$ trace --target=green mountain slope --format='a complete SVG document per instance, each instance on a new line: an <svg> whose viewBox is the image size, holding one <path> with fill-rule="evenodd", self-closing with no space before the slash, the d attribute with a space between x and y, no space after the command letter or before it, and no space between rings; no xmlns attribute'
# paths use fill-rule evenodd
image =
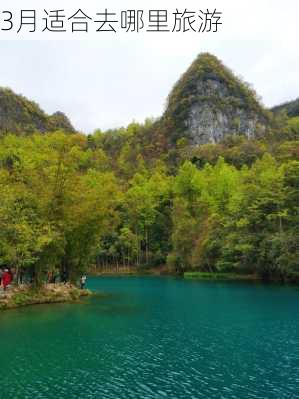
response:
<svg viewBox="0 0 299 399"><path fill-rule="evenodd" d="M295 99L297 100L290 101L279 105L272 108L271 111L276 113L279 112L284 111L290 117L294 117L299 116L299 98Z"/></svg>
<svg viewBox="0 0 299 399"><path fill-rule="evenodd" d="M60 129L71 132L74 132L74 128L68 118L63 113L58 112L50 116L45 113L39 106L39 105L23 96L15 94L13 91L7 88L0 88L0 133L6 133L8 132L22 135L23 134L29 134L37 131L42 132L59 130Z"/></svg>

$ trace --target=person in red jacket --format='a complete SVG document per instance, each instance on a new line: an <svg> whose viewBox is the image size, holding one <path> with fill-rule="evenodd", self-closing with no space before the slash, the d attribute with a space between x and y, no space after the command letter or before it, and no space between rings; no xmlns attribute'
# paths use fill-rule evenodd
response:
<svg viewBox="0 0 299 399"><path fill-rule="evenodd" d="M8 269L5 269L3 274L2 276L2 280L4 291L6 290L7 286L11 283L12 279L12 276Z"/></svg>

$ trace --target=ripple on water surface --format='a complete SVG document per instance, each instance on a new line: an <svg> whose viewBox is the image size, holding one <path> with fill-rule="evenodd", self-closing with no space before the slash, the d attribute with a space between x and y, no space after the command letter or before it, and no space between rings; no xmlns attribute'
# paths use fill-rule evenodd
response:
<svg viewBox="0 0 299 399"><path fill-rule="evenodd" d="M267 398L288 399L299 398L299 334L298 289L290 287L266 286L240 283L196 282L169 278L96 278L89 281L90 288L108 293L104 298L95 298L78 305L57 305L33 307L0 313L0 368L1 398L14 399L132 398L220 398L224 399Z"/></svg>

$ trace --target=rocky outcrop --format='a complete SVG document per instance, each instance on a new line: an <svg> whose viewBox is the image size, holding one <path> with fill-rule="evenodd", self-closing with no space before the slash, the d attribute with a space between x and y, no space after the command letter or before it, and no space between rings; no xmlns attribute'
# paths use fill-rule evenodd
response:
<svg viewBox="0 0 299 399"><path fill-rule="evenodd" d="M201 144L218 142L228 135L233 134L242 134L251 138L264 131L269 119L269 112L262 107L254 91L245 83L238 78L214 56L205 53L199 56L175 86L169 96L166 110L163 117L168 124L173 127L173 137L175 141L182 137L187 138L191 144Z"/></svg>
<svg viewBox="0 0 299 399"><path fill-rule="evenodd" d="M54 130L62 130L70 132L74 132L74 129L68 117L63 113L59 111L58 111L49 117L49 121L51 125L51 129Z"/></svg>
<svg viewBox="0 0 299 399"><path fill-rule="evenodd" d="M3 310L33 305L69 302L78 301L82 297L90 296L92 295L91 291L84 289L80 289L73 285L59 283L61 284L46 284L38 289L34 289L30 286L25 285L21 285L17 287L13 287L4 292L0 290L0 311Z"/></svg>

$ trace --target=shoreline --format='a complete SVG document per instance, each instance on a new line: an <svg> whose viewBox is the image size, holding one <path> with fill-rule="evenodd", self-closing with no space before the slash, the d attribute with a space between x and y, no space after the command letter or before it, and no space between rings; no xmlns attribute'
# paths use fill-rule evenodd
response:
<svg viewBox="0 0 299 399"><path fill-rule="evenodd" d="M47 284L39 289L35 289L24 285L18 287L14 287L5 292L1 292L0 299L0 311L4 310L15 309L21 307L36 305L58 303L70 303L78 301L81 297L87 297L93 295L91 291L87 289L82 290L75 286L70 284L65 285L60 283L56 284Z"/></svg>
<svg viewBox="0 0 299 399"><path fill-rule="evenodd" d="M45 304L72 303L78 302L81 298L93 296L98 294L92 292L88 289L81 290L77 286L70 284L57 283L55 284L46 284L38 290L26 285L22 285L18 287L13 287L6 291L0 291L0 312L6 310L29 306ZM273 280L265 281L259 276L255 274L242 274L218 272L201 272L191 271L180 274L170 271L164 268L149 269L143 270L138 270L134 268L129 270L99 271L92 270L89 274L90 277L130 277L157 276L165 277L170 276L188 280L209 281L244 282L279 285L299 285L299 280L295 278L284 281Z"/></svg>
<svg viewBox="0 0 299 399"><path fill-rule="evenodd" d="M164 267L159 268L142 269L140 271L136 268L121 270L108 270L102 271L90 270L89 276L94 277L121 277L156 276L171 276L186 279L190 279L206 281L235 281L254 282L268 284L286 284L299 285L299 275L290 276L284 280L277 279L263 280L263 278L257 274L242 274L227 272L210 272L190 271L186 271L182 273L178 273L174 271L171 271Z"/></svg>

